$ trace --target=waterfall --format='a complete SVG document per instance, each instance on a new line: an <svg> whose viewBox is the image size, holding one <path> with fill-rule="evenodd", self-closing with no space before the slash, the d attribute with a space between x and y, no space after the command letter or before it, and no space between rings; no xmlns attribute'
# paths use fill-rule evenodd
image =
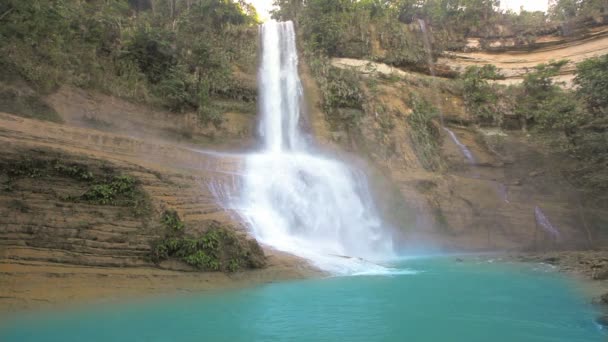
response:
<svg viewBox="0 0 608 342"><path fill-rule="evenodd" d="M534 210L536 223L538 227L539 226L554 239L557 240L560 236L560 232L554 227L546 216L538 206L536 206Z"/></svg>
<svg viewBox="0 0 608 342"><path fill-rule="evenodd" d="M235 206L248 225L256 239L265 245L309 259L316 266L334 274L384 273L389 270L375 263L393 256L392 236L385 230L373 204L364 174L352 169L340 162L314 154L299 128L301 102L303 92L297 71L298 61L293 23L289 22L267 22L260 27L262 53L259 71L259 91L261 118L260 133L264 143L262 151L247 156L241 198Z"/></svg>
<svg viewBox="0 0 608 342"><path fill-rule="evenodd" d="M433 78L436 76L433 58L431 42L428 35L426 23L424 19L418 19L419 26L421 30L423 38L423 42L427 57L427 65L428 63L430 73ZM442 127L445 127L443 114L440 110L439 115L440 122Z"/></svg>
<svg viewBox="0 0 608 342"><path fill-rule="evenodd" d="M452 140L458 147L467 160L470 165L475 165L476 163L475 159L471 151L461 142L460 141L454 132L446 127L442 127L448 134Z"/></svg>
<svg viewBox="0 0 608 342"><path fill-rule="evenodd" d="M432 56L432 49L429 37L428 36L427 30L426 23L424 19L418 19L419 26L421 30L423 37L424 48L425 48L427 55L427 62L429 66L429 69L431 76L436 76L433 59Z"/></svg>

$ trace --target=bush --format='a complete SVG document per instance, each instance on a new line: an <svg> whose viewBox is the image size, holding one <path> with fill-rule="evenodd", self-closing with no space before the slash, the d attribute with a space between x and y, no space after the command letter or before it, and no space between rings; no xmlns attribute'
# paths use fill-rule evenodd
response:
<svg viewBox="0 0 608 342"><path fill-rule="evenodd" d="M207 104L210 96L223 97L241 90L232 77L233 70L251 71L255 66L257 45L256 14L248 5L227 0L200 0L171 2L177 6L167 6L168 2L156 0L143 7L143 2L118 0L76 2L65 0L52 0L29 1L8 0L0 3L0 13L3 17L0 27L0 65L4 71L13 73L30 84L40 93L50 93L64 84L97 89L118 96L162 106L174 111L194 109ZM25 107L23 111L29 111L33 108Z"/></svg>
<svg viewBox="0 0 608 342"><path fill-rule="evenodd" d="M608 116L608 55L586 60L578 64L576 70L576 75L574 82L578 87L576 91L578 96L585 102L588 112L596 117L604 117Z"/></svg>
<svg viewBox="0 0 608 342"><path fill-rule="evenodd" d="M178 213L174 210L165 210L162 215L161 218L161 222L167 230L174 231L178 232L184 230L185 226L184 224L179 217Z"/></svg>
<svg viewBox="0 0 608 342"><path fill-rule="evenodd" d="M410 26L402 24L390 16L386 16L380 23L378 28L379 32L379 42L381 47L386 51L386 55L379 59L388 64L403 67L408 67L427 70L426 64L429 58L434 59L434 56L429 56L429 53L434 54L426 49L424 45L424 40L428 38L423 36L423 34L432 34L431 32L421 33L417 27L414 31ZM436 44L430 48L441 49Z"/></svg>
<svg viewBox="0 0 608 342"><path fill-rule="evenodd" d="M259 268L264 266L265 262L262 250L255 241L248 241L239 237L229 228L222 226L219 222L211 221L204 233L198 236L186 235L185 226L175 211L169 210L164 213L161 220L166 229L164 238L153 242L151 248L151 257L155 264L170 258L176 258L196 268L207 271L217 271L234 272L244 267L249 268Z"/></svg>
<svg viewBox="0 0 608 342"><path fill-rule="evenodd" d="M109 179L94 185L81 196L81 199L93 203L104 205L113 205L128 206L135 205L141 193L137 187L137 182L133 177L127 176L114 176Z"/></svg>
<svg viewBox="0 0 608 342"><path fill-rule="evenodd" d="M175 57L173 49L171 47L171 42L176 37L172 37L170 32L160 28L154 29L147 27L142 27L137 29L134 35L126 44L124 58L128 58L137 64L141 72L146 75L150 83L155 84L159 82L168 75L175 62Z"/></svg>
<svg viewBox="0 0 608 342"><path fill-rule="evenodd" d="M474 115L482 122L490 124L499 125L502 123L503 113L498 109L499 99L499 92L497 87L489 83L488 80L495 80L504 78L498 71L494 65L484 65L483 67L471 66L467 67L464 72L460 77L463 84L463 95L465 104L470 112Z"/></svg>
<svg viewBox="0 0 608 342"><path fill-rule="evenodd" d="M565 91L553 82L552 77L559 75L559 70L568 62L565 60L544 64L540 64L535 67L533 71L529 72L525 75L521 88L521 92L514 111L523 119L526 124L538 124L538 128L544 129L557 128L561 128L567 131L577 124L579 115L577 115L578 105L575 99L567 94Z"/></svg>
<svg viewBox="0 0 608 342"><path fill-rule="evenodd" d="M356 71L347 69L342 69L331 66L326 58L320 57L310 56L312 72L319 86L323 99L323 109L329 122L337 128L350 128L358 125L360 119L363 113L364 94L360 84L360 76Z"/></svg>
<svg viewBox="0 0 608 342"><path fill-rule="evenodd" d="M550 133L560 132L552 138L557 140L568 154L577 158L581 162L573 168L566 167L566 172L574 183L586 189L599 194L608 190L608 130L608 103L606 99L608 88L605 77L608 58L604 57L588 60L578 65L575 83L580 87L574 92L565 90L554 84L552 77L558 75L560 69L567 61L562 61L539 65L531 72L526 75L519 94L516 108L516 112L537 130Z"/></svg>
<svg viewBox="0 0 608 342"><path fill-rule="evenodd" d="M442 165L439 142L441 136L437 126L432 122L439 114L438 110L425 100L421 98L416 94L412 94L410 98L409 103L412 113L406 118L411 128L411 139L416 153L423 167L428 170L435 171L441 169Z"/></svg>

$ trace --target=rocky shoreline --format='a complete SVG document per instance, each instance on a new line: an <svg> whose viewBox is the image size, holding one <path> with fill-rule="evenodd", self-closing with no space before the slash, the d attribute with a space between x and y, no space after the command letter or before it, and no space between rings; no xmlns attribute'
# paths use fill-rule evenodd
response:
<svg viewBox="0 0 608 342"><path fill-rule="evenodd" d="M302 259L285 253L267 249L265 253L267 263L265 268L228 273L221 272L177 271L179 270L148 267L114 267L92 266L47 262L0 260L0 316L21 312L45 310L91 304L109 303L155 296L166 296L245 287L280 281L294 280L322 276L321 272Z"/></svg>
<svg viewBox="0 0 608 342"><path fill-rule="evenodd" d="M596 250L558 251L536 252L527 252L507 255L506 259L510 261L530 263L541 263L554 266L558 271L573 277L581 281L584 291L588 296L592 304L596 305L600 310L601 314L596 321L603 326L608 328L608 249L598 249Z"/></svg>

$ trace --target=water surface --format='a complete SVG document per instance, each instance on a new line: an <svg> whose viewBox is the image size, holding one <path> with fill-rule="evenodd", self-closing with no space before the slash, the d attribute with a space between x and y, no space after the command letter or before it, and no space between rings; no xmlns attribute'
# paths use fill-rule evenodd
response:
<svg viewBox="0 0 608 342"><path fill-rule="evenodd" d="M0 341L304 341L601 341L607 338L594 322L596 313L570 280L542 266L493 264L485 262L457 262L451 259L408 260L398 267L417 272L397 275L339 277L270 284L248 289L212 292L184 297L158 299L141 302L86 307L71 311L17 316L0 324Z"/></svg>

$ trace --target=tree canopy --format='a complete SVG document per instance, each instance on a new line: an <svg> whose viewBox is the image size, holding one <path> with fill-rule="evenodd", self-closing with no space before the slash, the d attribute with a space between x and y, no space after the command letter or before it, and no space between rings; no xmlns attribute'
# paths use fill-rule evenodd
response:
<svg viewBox="0 0 608 342"><path fill-rule="evenodd" d="M63 84L94 88L123 97L158 104L177 111L206 107L209 98L215 96L255 97L254 91L243 89L232 77L234 69L255 72L257 41L257 15L254 8L243 1L219 0L95 0L83 1L61 0L8 0L0 2L0 64L7 72L23 79L42 93L52 91Z"/></svg>

